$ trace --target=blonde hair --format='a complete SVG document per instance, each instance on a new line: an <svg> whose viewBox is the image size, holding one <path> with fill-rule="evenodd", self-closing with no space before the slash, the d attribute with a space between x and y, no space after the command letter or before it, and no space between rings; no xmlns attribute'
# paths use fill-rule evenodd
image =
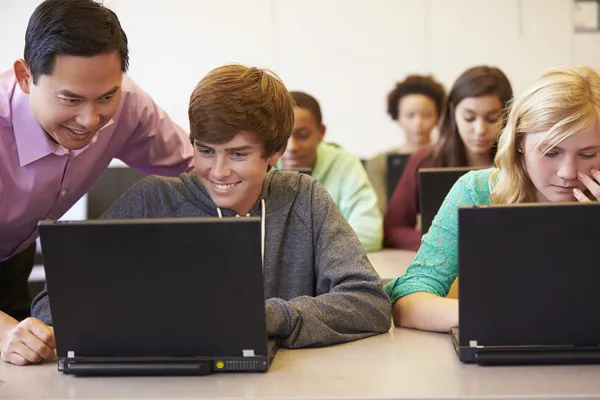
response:
<svg viewBox="0 0 600 400"><path fill-rule="evenodd" d="M535 144L536 148L544 154L569 137L596 124L600 119L600 77L596 71L588 67L579 67L575 68L556 68L545 70L525 88L521 95L512 102L506 125L499 138L498 149L495 159L495 165L499 168L490 176L490 184L493 188L490 197L491 204L511 204L535 201L535 191L525 167L522 140L525 135L536 132L547 132L543 139Z"/></svg>

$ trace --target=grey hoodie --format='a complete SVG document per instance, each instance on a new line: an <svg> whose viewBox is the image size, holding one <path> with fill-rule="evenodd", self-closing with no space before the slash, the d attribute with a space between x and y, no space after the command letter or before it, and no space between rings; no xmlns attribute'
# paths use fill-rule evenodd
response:
<svg viewBox="0 0 600 400"><path fill-rule="evenodd" d="M325 189L310 176L293 172L271 171L266 175L261 197L266 203L266 226L264 264L267 329L269 337L279 337L283 346L294 348L309 346L321 346L356 340L388 331L391 325L391 303L353 230L340 213ZM194 172L171 178L153 176L143 179L122 196L102 217L107 219L217 216L217 208ZM48 324L52 324L48 296L45 290L33 302L32 315ZM257 201L249 213L255 217L261 214L261 202ZM223 218L237 215L233 210L222 209Z"/></svg>

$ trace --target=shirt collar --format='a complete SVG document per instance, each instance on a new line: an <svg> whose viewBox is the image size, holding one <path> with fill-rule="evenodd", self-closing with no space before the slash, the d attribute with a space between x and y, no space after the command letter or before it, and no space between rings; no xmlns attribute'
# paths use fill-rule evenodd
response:
<svg viewBox="0 0 600 400"><path fill-rule="evenodd" d="M18 85L15 88L11 103L13 117L12 119L13 127L20 165L22 167L40 159L55 151L53 144L47 134L39 124L33 115L29 102L29 96L23 92Z"/></svg>

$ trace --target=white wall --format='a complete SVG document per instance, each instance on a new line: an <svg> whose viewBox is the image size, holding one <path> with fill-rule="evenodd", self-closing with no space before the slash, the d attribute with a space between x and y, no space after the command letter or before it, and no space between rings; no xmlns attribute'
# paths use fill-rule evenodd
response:
<svg viewBox="0 0 600 400"><path fill-rule="evenodd" d="M354 0L350 3L339 0L305 0L301 2L280 0L104 0L105 4L117 12L130 39L131 57L130 75L166 109L182 126L187 127L187 104L191 91L200 78L212 68L227 62L238 62L269 67L279 74L290 89L306 91L315 95L321 102L329 139L340 143L364 158L401 142L401 132L386 114L385 96L395 82L408 73L432 73L449 88L456 77L469 66L485 63L498 66L506 71L517 92L542 68L571 64L574 51L573 27L571 15L572 0ZM0 0L0 35L3 39L3 51L0 55L0 68L9 68L16 57L21 56L27 19L40 0Z"/></svg>

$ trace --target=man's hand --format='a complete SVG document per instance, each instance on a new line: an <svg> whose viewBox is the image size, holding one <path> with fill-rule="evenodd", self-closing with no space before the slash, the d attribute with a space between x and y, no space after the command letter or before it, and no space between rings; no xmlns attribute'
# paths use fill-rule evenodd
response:
<svg viewBox="0 0 600 400"><path fill-rule="evenodd" d="M2 342L1 355L2 360L17 365L24 365L41 362L45 360L51 360L56 358L55 348L56 348L53 328L34 318L27 318L9 331Z"/></svg>

